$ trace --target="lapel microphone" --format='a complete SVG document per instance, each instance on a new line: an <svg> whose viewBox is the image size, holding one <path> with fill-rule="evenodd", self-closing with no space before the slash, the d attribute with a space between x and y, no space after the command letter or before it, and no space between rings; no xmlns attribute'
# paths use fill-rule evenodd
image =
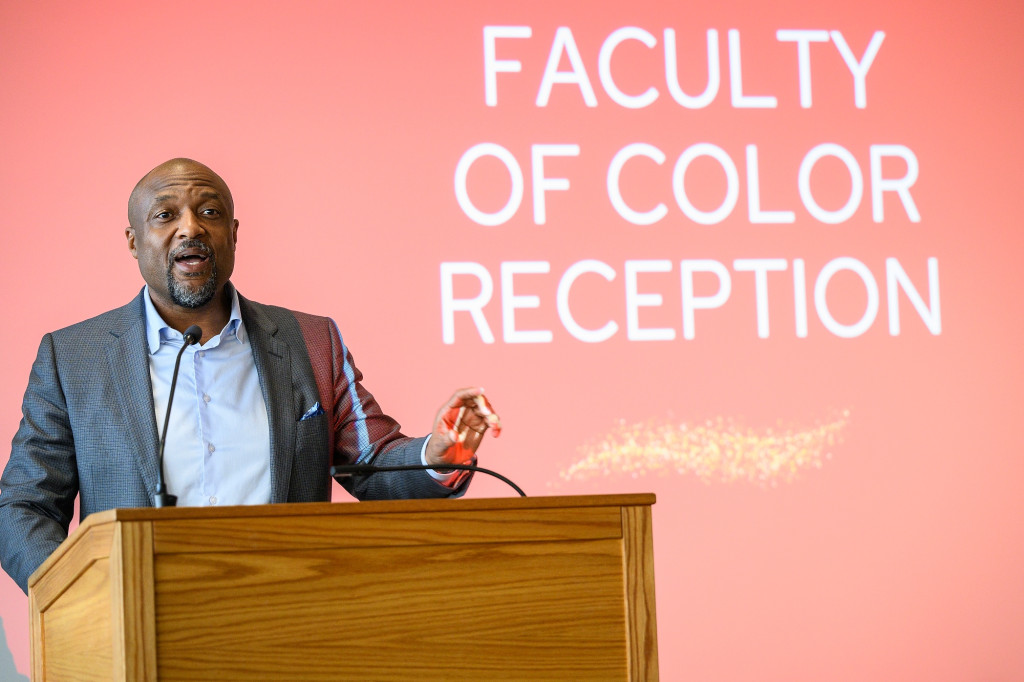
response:
<svg viewBox="0 0 1024 682"><path fill-rule="evenodd" d="M167 407L160 441L158 457L158 469L157 490L153 497L153 507L175 507L177 502L177 497L167 493L164 477L164 453L170 414L182 356L186 348L198 342L202 336L202 329L197 325L192 325L186 329L183 335L184 342L177 355L173 371Z"/></svg>

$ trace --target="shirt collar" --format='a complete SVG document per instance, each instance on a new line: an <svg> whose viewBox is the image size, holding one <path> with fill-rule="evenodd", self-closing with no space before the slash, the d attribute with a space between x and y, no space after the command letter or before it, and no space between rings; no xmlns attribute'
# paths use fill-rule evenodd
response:
<svg viewBox="0 0 1024 682"><path fill-rule="evenodd" d="M156 353L160 347L161 339L175 339L179 341L183 340L183 335L169 326L159 314L152 302L148 283L144 289L144 296L146 335L148 348L151 355ZM241 319L238 293L230 282L225 285L231 293L231 304L229 320L224 329L220 331L221 341L231 338L242 344L246 343L247 337L244 324Z"/></svg>

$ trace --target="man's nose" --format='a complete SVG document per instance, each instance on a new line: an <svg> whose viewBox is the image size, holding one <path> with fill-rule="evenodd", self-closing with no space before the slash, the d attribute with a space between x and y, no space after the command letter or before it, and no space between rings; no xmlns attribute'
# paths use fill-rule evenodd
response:
<svg viewBox="0 0 1024 682"><path fill-rule="evenodd" d="M205 231L200 220L191 210L186 210L181 213L178 223L177 230L177 235L183 238L193 238L201 234Z"/></svg>

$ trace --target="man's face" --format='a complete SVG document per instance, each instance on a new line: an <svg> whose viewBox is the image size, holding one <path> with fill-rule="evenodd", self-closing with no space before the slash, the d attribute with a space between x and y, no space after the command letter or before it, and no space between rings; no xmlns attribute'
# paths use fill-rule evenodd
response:
<svg viewBox="0 0 1024 682"><path fill-rule="evenodd" d="M139 263L140 271L157 305L194 309L204 306L221 292L233 269L238 223L234 218L230 192L218 176L201 164L184 160L165 163L147 175L133 194L130 210L131 225L126 230L129 249Z"/></svg>

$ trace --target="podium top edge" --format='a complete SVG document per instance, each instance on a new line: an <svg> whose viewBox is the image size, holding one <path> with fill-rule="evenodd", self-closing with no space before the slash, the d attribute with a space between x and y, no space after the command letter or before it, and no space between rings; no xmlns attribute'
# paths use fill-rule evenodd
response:
<svg viewBox="0 0 1024 682"><path fill-rule="evenodd" d="M428 499L344 502L290 503L259 505L204 507L124 508L94 513L83 521L82 526L125 521L154 521L178 519L239 518L357 514L379 514L429 512L473 511L510 509L542 509L547 508L652 506L657 500L653 493L625 494L486 498Z"/></svg>
<svg viewBox="0 0 1024 682"><path fill-rule="evenodd" d="M473 512L614 507L612 508L649 507L657 502L654 493L633 494L621 494L521 497L394 500L344 503L332 502L296 503L211 507L124 508L96 512L85 519L76 530L29 578L30 589L64 555L89 534L88 530L112 526L115 531L119 523L159 523L165 521L192 521L242 519L360 515L384 515L410 513L432 513Z"/></svg>

